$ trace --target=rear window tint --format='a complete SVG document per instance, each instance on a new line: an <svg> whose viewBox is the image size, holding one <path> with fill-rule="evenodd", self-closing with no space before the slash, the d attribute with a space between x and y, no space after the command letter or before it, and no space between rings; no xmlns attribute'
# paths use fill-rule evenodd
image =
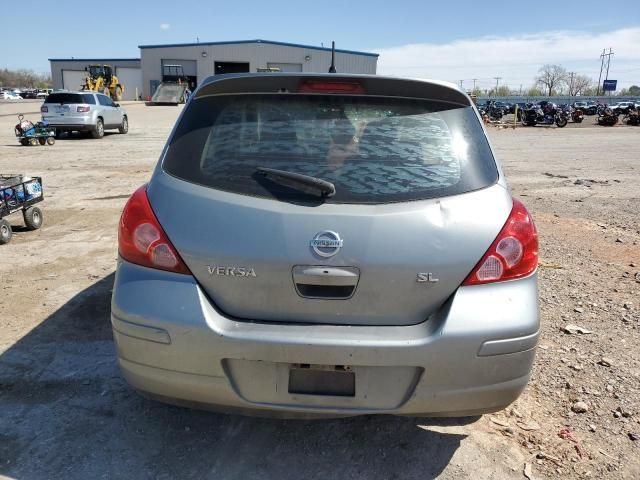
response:
<svg viewBox="0 0 640 480"><path fill-rule="evenodd" d="M71 93L52 93L46 98L44 103L72 104L80 104L85 103L83 99L81 94Z"/></svg>
<svg viewBox="0 0 640 480"><path fill-rule="evenodd" d="M84 103L89 104L95 105L96 103L95 98L93 94L82 94L82 96Z"/></svg>
<svg viewBox="0 0 640 480"><path fill-rule="evenodd" d="M272 198L302 197L306 194L274 182L267 182L255 171L259 166L317 177L334 183L337 193L326 201L334 203L384 203L425 199L466 192L486 187L497 180L497 168L483 130L472 107L423 100L354 96L290 95L232 95L200 98L190 103L170 143L163 165L165 171L184 180L217 189L248 195Z"/></svg>

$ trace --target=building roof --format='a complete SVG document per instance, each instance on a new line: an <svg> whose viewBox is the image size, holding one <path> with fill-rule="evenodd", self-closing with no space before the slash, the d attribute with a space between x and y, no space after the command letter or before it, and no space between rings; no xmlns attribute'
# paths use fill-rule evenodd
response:
<svg viewBox="0 0 640 480"><path fill-rule="evenodd" d="M246 44L257 43L285 46L308 49L327 51L331 52L331 48L316 46L267 40L261 39L254 39L252 40L224 41L212 42L202 42L190 43L172 44L150 45L139 45L140 49L164 48L177 47L207 46L214 45ZM342 53L366 56L375 57L379 57L379 54L376 53L336 49L336 53Z"/></svg>
<svg viewBox="0 0 640 480"><path fill-rule="evenodd" d="M110 62L133 61L140 61L140 58L89 58L91 59L83 58L49 58L48 61L53 62Z"/></svg>

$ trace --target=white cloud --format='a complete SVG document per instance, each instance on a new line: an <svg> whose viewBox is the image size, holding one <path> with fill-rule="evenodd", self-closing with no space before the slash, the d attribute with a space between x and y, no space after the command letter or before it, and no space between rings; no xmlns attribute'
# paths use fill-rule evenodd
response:
<svg viewBox="0 0 640 480"><path fill-rule="evenodd" d="M161 25L160 23L160 29L164 30L168 30L170 28L170 24L166 23L162 23Z"/></svg>
<svg viewBox="0 0 640 480"><path fill-rule="evenodd" d="M501 76L501 83L517 88L522 84L526 87L532 84L539 68L544 64L560 64L572 71L590 76L597 82L600 66L600 55L603 49L611 47L614 53L609 72L609 79L618 79L619 87L640 84L640 28L626 28L609 32L593 33L570 31L558 31L509 36L489 36L472 39L457 40L446 44L427 43L415 44L380 49L378 74L441 79L456 82L463 78L465 87L471 87L473 78L478 78L478 86L485 89L496 84L492 77Z"/></svg>

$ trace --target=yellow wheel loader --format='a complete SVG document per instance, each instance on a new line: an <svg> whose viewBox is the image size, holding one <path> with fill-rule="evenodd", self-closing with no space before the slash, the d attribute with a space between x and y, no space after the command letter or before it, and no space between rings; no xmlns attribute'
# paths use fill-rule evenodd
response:
<svg viewBox="0 0 640 480"><path fill-rule="evenodd" d="M104 93L116 101L120 101L125 87L119 81L116 75L114 75L112 66L108 65L90 65L84 69L87 73L82 90L86 90Z"/></svg>

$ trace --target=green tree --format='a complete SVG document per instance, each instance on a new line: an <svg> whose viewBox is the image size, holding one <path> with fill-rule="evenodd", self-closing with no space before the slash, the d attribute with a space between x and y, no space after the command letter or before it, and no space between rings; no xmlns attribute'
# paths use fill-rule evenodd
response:
<svg viewBox="0 0 640 480"><path fill-rule="evenodd" d="M634 85L632 85L628 90L628 95L635 96L640 96L640 86Z"/></svg>
<svg viewBox="0 0 640 480"><path fill-rule="evenodd" d="M543 93L539 88L535 87L531 87L530 89L526 91L525 95L528 96L543 96Z"/></svg>

